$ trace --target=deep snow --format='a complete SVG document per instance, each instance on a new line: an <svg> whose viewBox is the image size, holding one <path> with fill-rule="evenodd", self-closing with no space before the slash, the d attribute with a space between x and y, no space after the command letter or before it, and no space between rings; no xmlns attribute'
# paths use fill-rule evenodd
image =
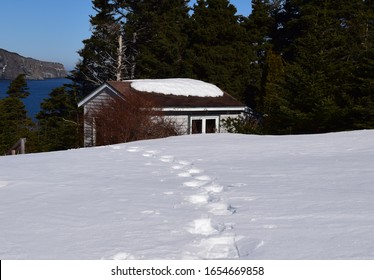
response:
<svg viewBox="0 0 374 280"><path fill-rule="evenodd" d="M102 147L0 158L0 259L374 259L374 130L316 135L284 136L257 136L225 134L183 136Z"/></svg>

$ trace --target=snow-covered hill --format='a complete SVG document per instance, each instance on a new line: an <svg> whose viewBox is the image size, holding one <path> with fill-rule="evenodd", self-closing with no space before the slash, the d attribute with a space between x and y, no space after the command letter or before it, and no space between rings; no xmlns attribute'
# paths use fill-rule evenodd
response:
<svg viewBox="0 0 374 280"><path fill-rule="evenodd" d="M256 136L225 134L184 136L95 148L0 158L0 259L237 259L374 259L374 131L356 131L352 132L302 136Z"/></svg>

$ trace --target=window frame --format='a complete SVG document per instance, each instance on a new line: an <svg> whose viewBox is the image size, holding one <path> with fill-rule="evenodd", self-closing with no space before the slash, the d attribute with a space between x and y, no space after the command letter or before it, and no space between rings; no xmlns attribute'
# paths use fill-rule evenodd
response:
<svg viewBox="0 0 374 280"><path fill-rule="evenodd" d="M206 121L209 120L215 120L216 125L216 129L215 133L219 133L219 123L220 117L218 116L191 116L190 119L189 123L190 127L189 129L189 133L192 134L192 124L194 120L201 120L202 122L202 130L201 134L209 134L210 133L206 133ZM196 134L200 134L201 133L194 133Z"/></svg>

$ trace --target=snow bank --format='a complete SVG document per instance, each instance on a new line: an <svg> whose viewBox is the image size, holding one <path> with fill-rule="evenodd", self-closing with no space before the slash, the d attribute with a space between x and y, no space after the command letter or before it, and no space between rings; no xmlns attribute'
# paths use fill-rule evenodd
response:
<svg viewBox="0 0 374 280"><path fill-rule="evenodd" d="M131 83L131 87L139 91L150 92L158 93L168 95L186 96L209 97L218 97L223 96L223 92L215 85L198 80L183 78L175 78L173 79L155 79L133 80Z"/></svg>

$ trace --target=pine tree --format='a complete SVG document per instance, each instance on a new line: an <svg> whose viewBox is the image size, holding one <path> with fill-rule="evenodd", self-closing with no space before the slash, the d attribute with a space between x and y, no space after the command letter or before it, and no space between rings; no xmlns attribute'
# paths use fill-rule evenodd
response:
<svg viewBox="0 0 374 280"><path fill-rule="evenodd" d="M280 2L273 10L271 14L274 20L274 26L271 34L273 46L274 51L278 53L282 54L283 59L288 61L294 59L295 51L293 47L295 40L301 36L306 29L306 27L300 25L301 8L304 1L306 0L285 0Z"/></svg>
<svg viewBox="0 0 374 280"><path fill-rule="evenodd" d="M80 138L79 129L80 112L77 107L77 100L74 88L68 88L68 86L65 86L56 88L50 93L49 97L42 102L41 106L41 110L36 117L39 121L38 134L40 151L49 151L64 150L78 147Z"/></svg>
<svg viewBox="0 0 374 280"><path fill-rule="evenodd" d="M93 0L92 3L97 15L91 16L90 21L92 30L92 34L90 38L83 41L84 47L78 52L81 57L81 61L76 66L71 78L75 83L81 85L81 91L86 95L99 85L108 80L120 80L133 78L133 49L131 36L126 35L124 29L125 18L129 8L126 1L122 0Z"/></svg>
<svg viewBox="0 0 374 280"><path fill-rule="evenodd" d="M0 101L0 154L4 154L21 138L28 138L30 135L30 130L33 125L31 119L27 116L27 112L23 103L22 99L27 97L29 94L27 85L27 81L25 79L25 75L18 75L10 84L7 93L8 96Z"/></svg>
<svg viewBox="0 0 374 280"><path fill-rule="evenodd" d="M167 78L184 76L186 71L184 59L187 42L186 27L189 17L188 1L182 0L150 0L146 1L132 1L130 5L131 12L127 16L125 27L126 34L133 34L133 40L136 51L136 70L135 74L136 78Z"/></svg>
<svg viewBox="0 0 374 280"><path fill-rule="evenodd" d="M11 97L22 99L27 97L31 94L27 91L29 90L28 88L26 79L24 74L20 74L11 82L7 91L7 94Z"/></svg>
<svg viewBox="0 0 374 280"><path fill-rule="evenodd" d="M287 97L283 89L284 84L285 72L284 62L281 56L277 54L270 48L266 53L265 63L262 75L261 91L262 101L257 105L261 106L259 110L263 113L264 119L263 117L264 132L273 134L286 133L288 132L288 126L292 121L292 113L290 116L289 104Z"/></svg>
<svg viewBox="0 0 374 280"><path fill-rule="evenodd" d="M344 130L352 128L351 111L353 101L351 95L352 89L356 87L354 73L357 66L356 58L358 53L355 49L363 41L352 41L352 34L356 25L352 23L360 9L360 1L345 1L316 0L312 1L305 1L300 7L300 15L296 22L300 30L300 36L294 40L290 46L293 51L293 55L288 57L288 63L286 69L286 80L285 87L289 94L289 100L295 113L293 132L300 133L311 133Z"/></svg>
<svg viewBox="0 0 374 280"><path fill-rule="evenodd" d="M350 47L351 59L353 65L352 69L353 75L351 90L349 94L350 99L346 122L350 129L374 128L374 38L374 1L370 0L365 1L348 1L345 6L346 24L350 31L348 34L350 43L347 47Z"/></svg>
<svg viewBox="0 0 374 280"><path fill-rule="evenodd" d="M246 100L249 106L260 112L263 110L264 95L265 93L263 87L265 62L268 50L273 48L273 39L270 37L275 24L272 15L273 6L269 0L252 0L252 12L246 20L241 24L246 28L249 38L249 43L248 48L252 53L252 57L250 65L251 73L247 92L246 93Z"/></svg>
<svg viewBox="0 0 374 280"><path fill-rule="evenodd" d="M188 62L190 66L191 75L199 79L213 83L237 97L240 97L244 92L252 75L251 68L251 62L253 62L253 54L249 45L249 39L246 30L240 23L241 17L236 15L236 8L230 4L228 0L198 0L193 9L189 31L190 44L188 54Z"/></svg>

